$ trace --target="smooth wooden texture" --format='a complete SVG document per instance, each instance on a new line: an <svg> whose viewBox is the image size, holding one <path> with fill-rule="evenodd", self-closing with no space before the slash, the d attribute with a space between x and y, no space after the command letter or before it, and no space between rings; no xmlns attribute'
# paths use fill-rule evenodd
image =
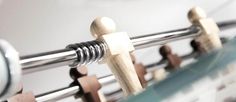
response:
<svg viewBox="0 0 236 102"><path fill-rule="evenodd" d="M130 51L131 53L134 49L134 48L130 39L127 33L123 32L114 33L115 31L115 24L113 20L107 17L101 17L96 19L95 19L91 25L90 29L92 34L99 40L101 40L105 42L107 46L107 54L105 58L104 59L110 68L117 80L121 86L122 90L123 90L125 95L128 96L126 95L136 94L142 90L142 87L135 70L134 66L130 57Z"/></svg>
<svg viewBox="0 0 236 102"><path fill-rule="evenodd" d="M142 90L142 87L135 70L131 60L122 60L124 59L128 59L130 58L129 53L125 54L121 54L114 57L108 60L108 65L111 69L111 70L115 76L117 80L120 84L125 95L134 94Z"/></svg>
<svg viewBox="0 0 236 102"><path fill-rule="evenodd" d="M35 98L32 92L24 92L26 93L18 94L8 99L8 102L36 102Z"/></svg>
<svg viewBox="0 0 236 102"><path fill-rule="evenodd" d="M78 79L79 86L81 87L81 90L83 94L81 98L82 98L83 102L101 102L98 92L99 89L101 89L101 85L98 81L97 77L94 75L92 76L86 76L79 78Z"/></svg>
<svg viewBox="0 0 236 102"><path fill-rule="evenodd" d="M219 30L219 29L216 23L213 19L207 17L206 13L202 9L198 7L195 7L191 9L188 14L188 17L190 21L193 25L198 26L201 28L201 32L200 36L198 36L195 40L201 43L203 47L206 52L211 52L213 50L217 49L222 48L222 46L219 35L218 36Z"/></svg>
<svg viewBox="0 0 236 102"><path fill-rule="evenodd" d="M101 37L103 35L113 33L116 31L116 25L113 20L107 17L99 17L95 19L92 23L90 29L90 31L95 38Z"/></svg>

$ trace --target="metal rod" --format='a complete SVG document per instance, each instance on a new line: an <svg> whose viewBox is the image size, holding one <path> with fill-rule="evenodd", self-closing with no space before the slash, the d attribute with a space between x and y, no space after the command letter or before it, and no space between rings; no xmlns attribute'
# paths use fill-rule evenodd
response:
<svg viewBox="0 0 236 102"><path fill-rule="evenodd" d="M77 56L76 51L69 49L63 49L61 50L60 50L48 52L32 55L20 57L20 62L23 70L23 74L33 72L50 68L60 66L66 65L70 65L74 63L74 62L77 58Z"/></svg>
<svg viewBox="0 0 236 102"><path fill-rule="evenodd" d="M74 86L70 87L63 88L56 90L52 91L42 94L36 96L36 100L39 102L54 101L58 100L75 95L77 93L80 91L79 88L80 90L79 86ZM109 75L98 78L99 83L103 86L104 86L117 82L114 76L112 75L113 74ZM154 69L153 67L155 66L155 70L157 68L165 68L162 66L167 65L167 61L166 60L162 60L158 62L153 64L147 65L145 65L145 68L149 69L152 68L152 70L146 70L149 72L153 71ZM196 57L198 55L197 52L192 52L192 53L185 55L181 57L183 60L187 60L191 58ZM111 93L107 93L105 94L108 98L109 97L115 94L116 93L121 92L121 89L117 89L117 90ZM151 81L150 78L149 81Z"/></svg>
<svg viewBox="0 0 236 102"><path fill-rule="evenodd" d="M38 102L45 102L45 101L55 101L69 96L72 96L76 94L78 92L80 91L79 89L80 89L79 86L66 87L66 88L63 88L56 90L39 95L36 96L36 101L38 101ZM155 42L155 39L157 39L157 40L162 37L157 36L155 36L155 34L153 35L153 37L151 37L152 35L146 36L146 37L142 37L140 36L140 37L136 37L131 39L136 39L136 40L131 40L134 41L134 43L137 43L135 44L138 48L145 48L146 47L152 46L152 43L155 43L155 44L162 44L162 43L165 43L165 40L163 42L161 41L160 40L158 42ZM73 63L74 59L76 59L76 54L75 51L72 50L67 50L65 52L63 50L59 50L54 52L50 52L50 53L45 53L45 55L48 55L49 57L45 57L45 59L49 59L50 61L51 57L50 56L52 56L54 53L55 55L60 54L60 53L57 52L61 52L61 56L63 59L67 60L67 61L64 61L64 60L61 61L64 63L64 62L67 62L67 63ZM113 75L109 75L99 78L99 81L104 86L114 82L113 83L116 82L116 80L115 77ZM164 66L167 64L167 61L166 60L162 60L156 63L153 63L153 64L147 65L145 66L147 69L149 69L155 66L160 66L161 67L164 68ZM183 60L186 60L195 57L198 55L196 52L192 52L192 53L188 54L181 57ZM42 54L34 55L34 57L24 57L22 59L24 59L24 60L21 60L23 62L25 61L25 62L28 62L28 63L31 62L32 59L34 60L33 58L37 59L37 57L43 57L43 56L40 56ZM190 30L188 29L186 30L186 29L177 30L171 31L170 32L164 32L164 33L177 33L175 31L177 31L177 32L179 31L183 33L180 33L180 35L182 34L185 35L185 33L189 33L189 31L187 31L187 30ZM145 41L147 41L147 39L152 39L154 42L151 41L151 44L149 44L149 42L145 42ZM183 37L183 38L193 37L193 36L197 36L195 34L192 34L192 35L190 34L191 36ZM139 41L144 41L143 43L145 42L146 43L146 45L145 44L144 45L142 43L138 43ZM62 57L64 55L71 55L71 57L66 57L64 56L64 57ZM176 36L167 36L175 39ZM57 60L54 60L54 61L52 60L52 63L54 63L54 61L57 62ZM224 26L222 26L224 23L221 23L222 25L221 25L223 28ZM70 52L71 51L71 53L68 53L66 54L66 52ZM228 26L227 28L231 27L231 26ZM184 31L187 31L187 32L184 33ZM147 37L151 37L151 38L147 38ZM143 38L147 38L147 39L143 39ZM148 72L152 71L152 70L150 70ZM160 33L157 33L157 34L160 34ZM57 58L60 58L60 57L57 57ZM57 59L54 57L53 58ZM43 53L42 55L44 55ZM31 60L29 58L31 58ZM117 92L119 92L118 90ZM169 34L172 35L172 34ZM168 40L171 41L171 40ZM41 58L38 58L41 59ZM47 62L47 61L44 61ZM48 64L48 63L45 63Z"/></svg>
<svg viewBox="0 0 236 102"><path fill-rule="evenodd" d="M80 90L79 86L70 86L72 87L67 87L63 88L48 92L41 94L36 96L36 101L39 102L43 102L54 101L62 99L68 97L72 96L79 92ZM109 75L102 77L98 79L99 83L101 83L102 86L108 85L112 83L116 82L116 80L114 76L112 75Z"/></svg>
<svg viewBox="0 0 236 102"><path fill-rule="evenodd" d="M217 24L221 31L222 30L226 30L234 28L236 25L236 20L226 20L228 21L218 22Z"/></svg>
<svg viewBox="0 0 236 102"><path fill-rule="evenodd" d="M191 27L175 30L164 32L151 34L143 35L144 36L131 37L131 40L136 50L137 49L141 49L157 45L161 45L166 43L169 42L178 40L182 39L191 38L196 36L199 35L200 31L201 30L197 27L191 26Z"/></svg>
<svg viewBox="0 0 236 102"><path fill-rule="evenodd" d="M80 90L79 86L71 86L73 87L68 87L59 89L54 91L52 91L39 95L36 96L36 99L38 102L53 101L59 100L64 98L72 96L79 92ZM160 61L150 64L144 66L149 74L151 74L150 72L154 71L157 68L165 68L165 66L167 66L168 61L164 59L160 60ZM98 78L99 83L103 86L104 86L117 82L115 78L111 73L110 75L108 75ZM115 95L115 100L116 99L120 99L118 98L121 97L122 93L121 87L113 92L109 93L105 93L104 95L110 99L114 99L114 94L118 93L119 95ZM200 54L200 53L193 50L194 51L190 53L182 56L181 57L182 60L187 60L198 57ZM151 81L154 79L152 78L146 80ZM228 41L223 41L223 44L227 42ZM224 39L223 37L222 39Z"/></svg>
<svg viewBox="0 0 236 102"><path fill-rule="evenodd" d="M86 43L77 44L75 45L80 47L83 51L78 50L74 49L65 49L49 52L20 57L21 61L20 61L22 66L23 72L24 73L29 73L41 70L50 69L48 68L56 67L74 64L72 63L77 62L80 64L84 64L88 63L93 62L95 61L93 56L89 54L92 53L93 55L97 54L95 57L97 58L95 59L100 59L105 55L104 53L105 45L103 42L96 42L90 41L89 45L93 44L92 47L92 51L90 48L91 46L87 47ZM131 37L132 42L134 46L136 49L140 49L157 45L161 45L171 41L174 41L182 39L191 38L196 36L200 33L200 29L197 27L191 26L191 27L175 30L164 32L159 33L149 34L143 36ZM220 29L223 30L231 28L236 26L236 21L229 21L231 22L225 21L227 22L220 22L219 25ZM93 43L97 43L99 44L95 44ZM85 55L82 54L85 53Z"/></svg>
<svg viewBox="0 0 236 102"><path fill-rule="evenodd" d="M57 90L56 90L41 94L36 96L36 100L37 102L41 102L56 101L64 98L69 97L74 95L80 91L79 88L80 90L79 86L73 86L71 87L62 88ZM108 75L103 77L98 78L99 83L103 86L104 86L117 82L114 76L111 74L112 75ZM148 70L148 72L151 72L154 68L152 67L157 66L157 68L161 68L158 66L162 66L166 65L167 61L165 60L161 60L160 62L149 65L146 65L145 68L152 68L152 70ZM112 96L116 93L120 93L121 91L120 87L119 89L118 89L113 92L104 94L109 98L112 97L114 97ZM186 60L191 58L196 57L196 53L193 53L183 56L183 60ZM148 80L151 81L151 80L152 79Z"/></svg>
<svg viewBox="0 0 236 102"><path fill-rule="evenodd" d="M70 87L63 88L56 90L52 91L42 94L36 96L36 101L39 102L56 102L54 101L58 100L71 96L75 95L76 93L80 91L80 90L79 86L74 86Z"/></svg>
<svg viewBox="0 0 236 102"><path fill-rule="evenodd" d="M101 83L102 86L108 85L112 83L116 82L115 76L111 74L106 76L101 77L98 79L99 83Z"/></svg>

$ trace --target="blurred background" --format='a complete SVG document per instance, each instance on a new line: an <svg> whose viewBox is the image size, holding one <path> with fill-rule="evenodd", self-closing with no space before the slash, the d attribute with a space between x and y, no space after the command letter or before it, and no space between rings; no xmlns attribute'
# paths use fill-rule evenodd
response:
<svg viewBox="0 0 236 102"><path fill-rule="evenodd" d="M8 41L19 51L20 55L34 54L35 53L49 51L63 48L70 43L82 42L95 39L91 35L89 29L91 23L96 17L105 16L112 18L117 24L117 31L123 31L128 32L129 36L135 36L181 28L191 26L187 18L187 11L194 6L200 6L207 12L208 16L213 18L216 21L220 21L236 19L236 0L0 0L0 39L4 39ZM69 69L68 65L63 67L60 67L25 75L24 76L22 81L24 85L24 91L33 91L37 96L37 94L66 86L72 81L69 75ZM161 58L158 52L158 46L136 51L134 51L139 62L146 64L160 60ZM173 48L173 51L179 55L183 55L192 51L189 44L190 39L186 39L168 44ZM99 77L107 75L111 73L106 65L99 65L95 63L88 65L89 73L90 75L95 74ZM221 35L230 36L236 33L236 29L221 32Z"/></svg>

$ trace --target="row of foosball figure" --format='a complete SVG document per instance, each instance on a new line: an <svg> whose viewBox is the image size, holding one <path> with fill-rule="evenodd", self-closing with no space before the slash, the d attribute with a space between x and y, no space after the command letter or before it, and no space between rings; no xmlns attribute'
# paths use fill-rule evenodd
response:
<svg viewBox="0 0 236 102"><path fill-rule="evenodd" d="M206 17L204 11L197 7L194 8L187 14L193 26L199 27L201 31L199 35L191 42L193 48L193 52L188 55L184 56L180 56L173 54L170 48L166 45L160 48L160 53L163 59L159 62L145 67L142 63L136 63L134 56L131 54L134 49L134 47L130 39L126 33L119 32L115 32L115 26L110 19L106 18L101 18L95 19L91 26L91 32L97 40L105 42L106 46L106 54L102 61L107 63L111 70L114 76L107 76L117 80L120 85L123 92L123 96L135 95L141 92L145 89L149 80L145 79L145 74L148 74L152 73L152 78L156 80L161 80L165 78L168 72L171 72L177 68L179 68L181 63L184 59L192 58L198 56L203 53L208 53L213 50L221 48L222 46L219 35L218 36L219 29L216 23L211 19ZM19 93L12 97L7 100L10 102L23 102L46 101L50 101L58 99L63 96L64 97L69 93L70 95L81 96L82 100L89 102L112 101L116 101L120 98L107 98L107 95L111 96L115 94L103 94L99 90L104 83L100 83L102 79L97 79L96 76L87 76L86 68L78 67L80 68L72 68L70 73L74 81L69 87L38 96L34 96L31 92L27 93L28 92ZM154 66L158 66L158 64L162 64L165 63L165 68L152 70L150 73L145 70L151 69L148 67ZM73 49L73 46L70 48ZM120 92L121 90L116 91ZM59 95L58 97L55 95Z"/></svg>
<svg viewBox="0 0 236 102"><path fill-rule="evenodd" d="M109 75L101 78L97 78L96 75L88 75L87 67L83 66L75 68L71 68L69 73L72 79L74 80L68 87L39 95L35 96L32 92L23 92L23 89L20 91L14 96L8 99L8 102L34 102L39 101L37 102L46 101L44 102L52 101L56 101L64 98L73 96L75 99L80 98L85 102L115 102L119 100L124 96L122 93L122 89L120 88L110 93L104 93L100 91L101 88L105 86L116 82L116 81L113 75ZM162 57L163 58L159 61L155 63L147 65L143 65L142 63L137 63L134 55L130 54L133 63L140 82L143 88L147 87L147 86L153 82L158 82L165 79L167 77L168 73L170 73L176 70L181 67L181 62L186 60L193 59L194 59L205 53L206 53L199 42L192 40L190 44L193 50L192 52L186 55L182 56L178 56L177 54L173 54L171 48L167 45L160 47L159 52ZM53 95L53 94L62 92L72 88L77 88L76 92L73 93L65 96L65 94L69 92L64 92L64 94L57 95ZM224 43L228 40L225 38L221 38L221 42ZM160 68L161 64L163 64L166 66L164 68ZM144 77L148 75L150 76L148 77ZM47 97L51 95L53 97ZM101 81L104 80L105 78L105 81Z"/></svg>

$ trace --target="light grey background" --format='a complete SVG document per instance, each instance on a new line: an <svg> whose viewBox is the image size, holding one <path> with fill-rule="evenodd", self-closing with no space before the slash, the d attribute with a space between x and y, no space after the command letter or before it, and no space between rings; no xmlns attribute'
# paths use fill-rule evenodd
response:
<svg viewBox="0 0 236 102"><path fill-rule="evenodd" d="M190 25L186 15L190 8L197 5L205 9L208 14L217 21L236 19L236 13L235 15L236 5L235 0L0 0L0 38L8 41L19 51L20 55L24 55L47 51L64 48L68 44L78 42L86 41L94 39L89 32L89 26L93 19L99 16L108 16L115 20L117 24L117 31L123 31L128 32L130 36L134 36L180 28L185 27ZM37 94L62 87L67 86L71 81L68 74L69 67L65 66L66 67L61 67L50 70L24 75L23 80L25 91L32 91ZM161 58L157 52L157 47L155 47L142 50L136 51L137 59L145 64L157 61ZM191 51L188 42L190 40L183 40L170 44L176 53L182 55ZM89 70L89 74L96 74L98 77L106 75L110 73L109 69L104 65L92 64L88 66ZM232 35L235 30L229 30L231 31L223 32L222 34Z"/></svg>

